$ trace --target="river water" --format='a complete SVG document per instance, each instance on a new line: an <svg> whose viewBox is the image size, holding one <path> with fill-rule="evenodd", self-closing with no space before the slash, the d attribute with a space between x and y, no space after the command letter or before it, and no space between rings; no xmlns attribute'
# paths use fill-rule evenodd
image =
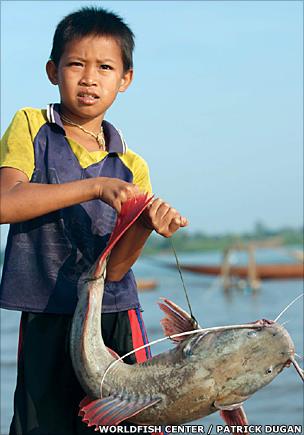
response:
<svg viewBox="0 0 304 435"><path fill-rule="evenodd" d="M203 327L251 322L261 318L274 319L278 314L290 301L303 292L303 284L300 280L280 281L264 281L260 290L254 292L248 289L239 290L235 289L224 293L216 278L206 277L185 272L184 277L191 301L194 314ZM284 433L284 425L292 425L303 426L303 385L292 366L282 372L272 383L256 393L244 404L250 424L255 425L280 425L282 429L275 428L273 433ZM162 313L156 304L160 297L167 297L187 310L187 306L180 279L177 271L162 266L162 262L174 262L173 255L157 256L157 261L150 258L141 258L134 268L137 278L156 279L158 283L157 290L141 293L140 297L144 313L144 317L150 341L163 336L160 321ZM18 330L20 314L16 312L1 310L1 435L7 435L12 414L13 394L16 378L16 359ZM303 355L303 299L301 299L281 317L280 322L288 321L285 327L289 332L295 344L296 350L299 355ZM180 261L191 262L218 263L220 259L220 253L207 253L203 254L189 254L179 255ZM222 425L220 414L216 413L208 417L188 424L195 424L202 425L206 432L211 424L215 428L211 433L216 433L216 425ZM284 258L284 252L264 251L258 255L260 261L290 261L289 257ZM152 353L156 354L173 346L168 341L152 346ZM237 259L242 262L244 258Z"/></svg>

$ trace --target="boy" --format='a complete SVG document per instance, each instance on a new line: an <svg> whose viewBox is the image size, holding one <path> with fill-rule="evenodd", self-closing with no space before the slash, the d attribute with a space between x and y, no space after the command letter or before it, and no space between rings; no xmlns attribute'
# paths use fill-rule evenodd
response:
<svg viewBox="0 0 304 435"><path fill-rule="evenodd" d="M59 87L60 103L50 105L47 111L28 108L18 111L3 138L3 159L0 172L1 186L1 223L11 223L4 263L0 297L1 308L22 310L19 341L18 374L14 403L14 415L9 434L69 435L93 433L93 429L85 426L77 416L79 403L85 395L78 383L73 372L68 351L69 329L77 301L77 285L80 277L91 267L106 245L123 202L142 191L151 193L147 164L127 147L119 131L103 118L119 92L125 92L133 79L132 53L134 45L132 32L117 15L98 8L83 8L64 18L58 25L54 36L52 52L46 67L50 82ZM168 238L179 228L187 225L187 220L162 200L156 198L142 217L128 230L112 253L107 266L107 281L103 303L103 327L105 344L121 355L128 352L139 338L145 343L145 337L134 277L130 268L139 256L145 242L153 229ZM143 360L147 356L140 352L137 361ZM133 363L136 359L130 358L128 362Z"/></svg>

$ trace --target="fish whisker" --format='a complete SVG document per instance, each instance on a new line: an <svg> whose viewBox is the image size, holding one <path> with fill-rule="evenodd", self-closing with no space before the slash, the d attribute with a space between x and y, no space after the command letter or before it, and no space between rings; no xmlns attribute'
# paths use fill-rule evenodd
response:
<svg viewBox="0 0 304 435"><path fill-rule="evenodd" d="M300 358L298 359L303 360L304 358L304 357L299 355L296 353L295 352L295 357Z"/></svg>
<svg viewBox="0 0 304 435"><path fill-rule="evenodd" d="M299 299L302 297L303 297L304 293L303 293L298 296L285 307L279 314L274 321L274 322L278 322L277 321L291 306L292 305Z"/></svg>
<svg viewBox="0 0 304 435"><path fill-rule="evenodd" d="M290 359L291 362L294 366L296 370L300 376L303 382L304 382L304 371L299 365L296 360L292 357Z"/></svg>
<svg viewBox="0 0 304 435"><path fill-rule="evenodd" d="M290 322L290 320L288 320L284 322L280 325L283 326Z"/></svg>

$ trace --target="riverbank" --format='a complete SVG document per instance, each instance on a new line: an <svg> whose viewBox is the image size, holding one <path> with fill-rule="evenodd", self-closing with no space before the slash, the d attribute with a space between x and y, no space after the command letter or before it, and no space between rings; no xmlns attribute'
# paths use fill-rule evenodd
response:
<svg viewBox="0 0 304 435"><path fill-rule="evenodd" d="M296 246L303 247L303 228L283 228L276 230L269 230L257 228L254 231L242 233L231 233L212 235L199 232L192 233L186 229L178 232L173 236L174 246L178 252L195 252L222 251L233 244L255 242L273 242L280 246L288 247L289 246ZM143 254L150 255L161 253L171 252L171 240L161 237L156 234L152 234L145 246Z"/></svg>

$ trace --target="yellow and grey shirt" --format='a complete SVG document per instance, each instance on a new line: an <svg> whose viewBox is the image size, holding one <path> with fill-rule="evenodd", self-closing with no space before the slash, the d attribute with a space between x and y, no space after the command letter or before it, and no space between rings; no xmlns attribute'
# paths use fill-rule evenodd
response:
<svg viewBox="0 0 304 435"><path fill-rule="evenodd" d="M42 109L26 108L17 111L10 125L6 131L1 141L1 152L0 167L10 167L18 169L25 173L30 181L34 172L35 164L34 141L42 127L50 123L57 124L63 128L58 111L58 105L50 104L46 110ZM128 148L120 132L112 126L112 135L108 151L98 151L90 152L80 144L70 138L66 137L66 140L82 168L87 168L92 165L102 161L110 152L117 151L120 159L123 163L133 173L133 183L139 186L143 192L151 193L151 186L149 176L148 167L144 159ZM110 125L105 120L103 124Z"/></svg>
<svg viewBox="0 0 304 435"><path fill-rule="evenodd" d="M94 200L63 209L29 221L11 225L8 238L0 290L0 307L15 309L26 311L70 314L74 311L77 301L77 287L81 278L89 269L104 249L115 224L116 214L112 208L100 200ZM45 110L26 108L18 111L3 138L1 148L1 167L12 167L23 171L32 183L42 183L55 184L93 177L113 177L137 184L143 192L151 193L151 188L147 164L143 159L127 147L120 132L107 121L102 121L108 151L89 152L79 144L67 138L60 117L60 104L52 104ZM106 284L103 306L103 312L114 312L135 308L139 306L134 276L131 269L120 282L111 282Z"/></svg>

